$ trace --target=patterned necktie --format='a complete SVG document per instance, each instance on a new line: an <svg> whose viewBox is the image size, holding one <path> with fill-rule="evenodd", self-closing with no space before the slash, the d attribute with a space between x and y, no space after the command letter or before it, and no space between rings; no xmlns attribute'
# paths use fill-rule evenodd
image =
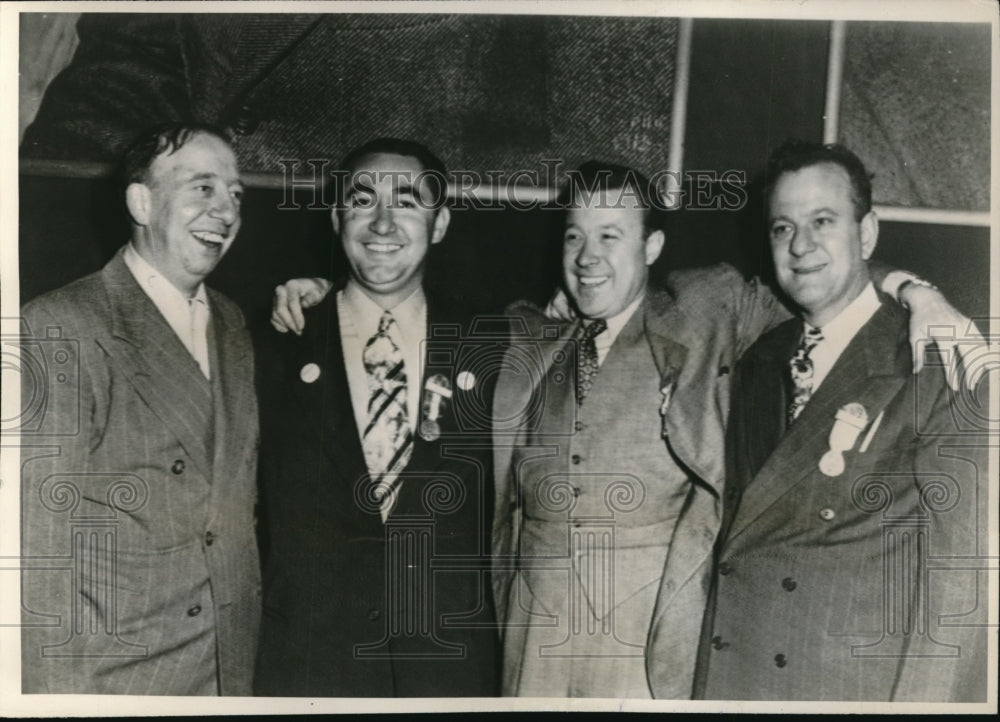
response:
<svg viewBox="0 0 1000 722"><path fill-rule="evenodd" d="M374 484L376 498L383 501L383 514L391 501L391 494L396 484L399 472L406 467L412 453L413 441L407 412L407 380L402 352L387 333L394 323L394 317L387 310L380 319L378 329L368 342L363 353L363 359L368 378L369 397L368 408L368 423L363 435L363 448L366 462Z"/></svg>
<svg viewBox="0 0 1000 722"><path fill-rule="evenodd" d="M578 356L578 370L576 392L577 403L581 405L593 385L593 381L599 369L599 360L596 346L595 337L607 328L606 322L602 319L597 319L584 328L582 335Z"/></svg>
<svg viewBox="0 0 1000 722"><path fill-rule="evenodd" d="M788 409L788 422L789 426L796 419L812 395L814 367L812 361L809 356L815 346L823 340L821 329L806 325L806 330L790 362L790 370L793 387L793 398Z"/></svg>

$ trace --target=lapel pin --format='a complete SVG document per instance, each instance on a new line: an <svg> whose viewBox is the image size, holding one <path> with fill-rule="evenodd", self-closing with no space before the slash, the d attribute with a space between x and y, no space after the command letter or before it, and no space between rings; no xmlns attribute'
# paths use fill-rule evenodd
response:
<svg viewBox="0 0 1000 722"><path fill-rule="evenodd" d="M662 398L659 411L662 421L661 434L662 438L668 438L668 429L667 416L674 389L676 379L674 374L671 369L661 380L662 386L660 390Z"/></svg>
<svg viewBox="0 0 1000 722"><path fill-rule="evenodd" d="M867 424L868 416L864 407L860 403L853 402L840 407L835 416L835 421L829 436L829 450L820 458L819 469L824 475L832 477L839 476L845 470L845 463L843 453L853 448L861 432Z"/></svg>
<svg viewBox="0 0 1000 722"><path fill-rule="evenodd" d="M314 363L309 363L302 367L300 373L300 377L303 382L308 383L313 383L319 378L321 373L318 365Z"/></svg>
<svg viewBox="0 0 1000 722"><path fill-rule="evenodd" d="M870 445L871 441L883 418L884 414L884 410L879 413L874 422L873 422L869 431L866 435L859 449L859 453L865 453Z"/></svg>
<svg viewBox="0 0 1000 722"><path fill-rule="evenodd" d="M427 441L435 441L441 436L441 430L438 421L445 400L452 397L451 383L447 377L441 374L435 374L428 379L425 384L425 394L423 406L423 419L420 425L420 435Z"/></svg>
<svg viewBox="0 0 1000 722"><path fill-rule="evenodd" d="M474 374L468 371L461 371L457 377L457 384L460 389L464 391L470 391L474 388L476 381Z"/></svg>

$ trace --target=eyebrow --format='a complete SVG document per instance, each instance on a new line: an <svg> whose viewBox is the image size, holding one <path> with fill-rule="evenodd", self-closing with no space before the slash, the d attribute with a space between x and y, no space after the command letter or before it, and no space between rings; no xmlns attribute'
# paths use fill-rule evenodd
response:
<svg viewBox="0 0 1000 722"><path fill-rule="evenodd" d="M215 180L220 178L219 174L212 172L199 172L187 177L185 182L189 183L204 180ZM231 184L243 188L243 184L241 180L237 178Z"/></svg>
<svg viewBox="0 0 1000 722"><path fill-rule="evenodd" d="M367 195L379 195L378 189L370 185L365 184L360 187L356 185L352 184L346 189L344 199L350 198L359 193L363 193ZM402 183L394 188L390 188L387 197L392 198L396 198L406 196L415 197L414 187L409 183Z"/></svg>
<svg viewBox="0 0 1000 722"><path fill-rule="evenodd" d="M202 171L202 172L193 173L184 176L183 182L190 183L205 180L214 180L219 178L218 174L211 172Z"/></svg>

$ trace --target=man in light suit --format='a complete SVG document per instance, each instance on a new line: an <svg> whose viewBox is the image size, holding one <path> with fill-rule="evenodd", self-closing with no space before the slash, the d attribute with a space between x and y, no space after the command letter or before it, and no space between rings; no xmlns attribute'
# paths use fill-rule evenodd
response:
<svg viewBox="0 0 1000 722"><path fill-rule="evenodd" d="M986 575L974 570L985 549L986 429L947 388L943 374L929 367L914 377L904 312L875 291L868 266L878 235L869 177L861 161L844 147L789 143L773 153L769 167L769 237L779 283L799 315L765 335L742 357L735 374L727 453L727 492L714 581L714 603L707 612L699 664L699 695L709 699L925 701L984 701L986 692Z"/></svg>
<svg viewBox="0 0 1000 722"><path fill-rule="evenodd" d="M489 360L502 334L477 341L471 313L423 292L424 269L429 249L444 238L451 215L440 203L445 167L428 149L412 141L380 137L353 151L340 166L346 173L331 220L348 258L349 278L308 313L303 335L269 338L261 344L260 381L262 411L261 490L265 520L264 619L254 688L257 694L276 696L486 696L496 694L496 630L489 588L488 543L492 495L489 420L492 384Z"/></svg>
<svg viewBox="0 0 1000 722"><path fill-rule="evenodd" d="M557 324L525 304L510 309L516 325L494 400L497 496L494 529L494 588L503 634L505 695L690 698L695 653L706 592L707 569L717 524L716 504L722 493L723 414L727 405L728 376L739 355L763 330L788 316L773 296L726 265L672 274L664 290L648 284L648 269L660 253L665 238L657 226L648 180L631 168L585 163L563 197L567 210L563 250L564 285L581 318L569 324ZM591 349L587 338L597 328Z"/></svg>
<svg viewBox="0 0 1000 722"><path fill-rule="evenodd" d="M251 344L238 307L203 283L229 249L239 229L242 188L233 151L220 134L207 127L178 125L144 135L125 154L126 205L132 220L132 238L102 270L32 301L23 308L22 357L45 371L42 378L25 373L24 396L39 402L38 412L22 425L22 551L27 569L23 573L22 687L24 692L184 695L249 695L259 619L259 572L254 529L257 423Z"/></svg>

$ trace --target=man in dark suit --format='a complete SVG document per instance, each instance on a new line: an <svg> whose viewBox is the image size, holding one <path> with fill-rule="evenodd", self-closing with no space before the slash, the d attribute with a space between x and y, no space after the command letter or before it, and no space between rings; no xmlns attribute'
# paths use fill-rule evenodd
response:
<svg viewBox="0 0 1000 722"><path fill-rule="evenodd" d="M492 392L491 351L498 339L476 340L472 315L423 292L424 266L429 248L443 239L451 217L448 208L434 201L443 197L444 166L427 148L412 142L382 137L354 150L340 166L346 173L331 220L348 258L349 279L310 312L302 336L274 336L262 343L259 368L262 409L261 491L265 517L264 618L255 684L256 694L287 696L488 696L496 693L496 632L489 592L487 550L492 489L489 414Z"/></svg>
<svg viewBox="0 0 1000 722"><path fill-rule="evenodd" d="M769 234L778 281L799 314L765 335L745 354L736 370L727 441L727 493L717 553L713 603L706 614L699 665L699 694L710 699L925 701L984 701L986 690L986 578L975 571L978 556L985 553L986 429L962 409L962 398L949 392L944 375L931 367L914 376L904 312L875 291L868 266L878 235L869 177L861 161L844 147L789 143L773 153L768 170ZM935 291L915 286L912 296Z"/></svg>
<svg viewBox="0 0 1000 722"><path fill-rule="evenodd" d="M23 573L22 685L24 692L184 695L249 695L260 613L259 567L254 532L257 427L252 348L238 307L202 283L232 244L240 225L241 186L234 153L218 132L202 126L175 126L143 136L125 155L126 203L132 219L132 238L102 270L32 301L22 309L26 335L21 346L25 360L49 371L48 386L36 386L39 377L26 373L22 394L41 403L36 415L22 425L22 553L29 568Z"/></svg>

